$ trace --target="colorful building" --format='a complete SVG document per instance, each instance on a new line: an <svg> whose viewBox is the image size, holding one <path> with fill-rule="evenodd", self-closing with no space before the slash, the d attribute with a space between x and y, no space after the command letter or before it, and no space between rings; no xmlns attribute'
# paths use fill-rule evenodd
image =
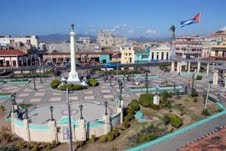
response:
<svg viewBox="0 0 226 151"><path fill-rule="evenodd" d="M211 48L210 56L208 57L216 59L221 59L226 60L226 42L221 42L223 43L219 43L218 45L212 45Z"/></svg>
<svg viewBox="0 0 226 151"><path fill-rule="evenodd" d="M130 64L134 63L135 56L134 58L135 54L134 47L132 46L126 46L124 47L120 47L121 55L121 63L124 64Z"/></svg>
<svg viewBox="0 0 226 151"><path fill-rule="evenodd" d="M138 49L140 50L135 50L135 57L134 62L137 63L145 63L149 62L150 49L148 48L144 49L146 50L142 50Z"/></svg>

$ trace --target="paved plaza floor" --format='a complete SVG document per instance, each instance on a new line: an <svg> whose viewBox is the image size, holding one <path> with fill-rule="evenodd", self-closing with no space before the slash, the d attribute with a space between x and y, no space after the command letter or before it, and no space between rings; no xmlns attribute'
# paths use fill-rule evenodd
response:
<svg viewBox="0 0 226 151"><path fill-rule="evenodd" d="M42 82L41 84L39 78L36 79L36 90L33 89L33 81L27 84L7 84L0 85L0 92L12 92L10 93L16 92L16 99L17 103L24 103L39 104L37 105L48 103L65 102L66 98L65 92L54 90L50 88L50 82L56 78L52 77L50 78L43 78ZM102 79L98 79L100 85L97 87L93 87L83 90L70 93L69 98L70 102L84 101L88 101L92 102L96 101L101 102L113 100L118 100L119 96L119 88L118 83L115 78L112 82L112 88L109 82L106 82ZM178 85L186 85L191 79L192 74L188 75L186 73L180 76L175 73L165 72L161 71L158 67L149 67L150 73L149 75L154 75L159 77L155 78L149 78L149 86L157 86L166 81L171 85L177 84ZM129 90L131 86L131 82L123 81L123 99L126 105L133 99L137 98L142 92L134 93ZM203 73L203 79L199 81L195 80L195 87L198 92L203 93L207 90L209 81L213 79L211 74L207 76ZM226 89L221 86L211 86L210 93L213 97L217 97L218 93L225 93ZM0 100L1 103L6 100Z"/></svg>
<svg viewBox="0 0 226 151"><path fill-rule="evenodd" d="M42 124L46 124L51 118L50 106L53 106L53 118L58 122L60 122L60 119L63 117L68 116L68 108L66 104L67 103L48 103L50 104L39 105L32 107L29 108L28 112L29 117L33 123ZM103 119L103 117L105 113L105 107L103 103L100 104L96 102L80 101L76 102L71 103L71 115L73 120L76 121L80 118L80 110L79 105L83 105L83 108L82 113L83 117L87 122L91 122ZM110 104L108 104L107 111L109 115L112 115L116 113L116 107Z"/></svg>

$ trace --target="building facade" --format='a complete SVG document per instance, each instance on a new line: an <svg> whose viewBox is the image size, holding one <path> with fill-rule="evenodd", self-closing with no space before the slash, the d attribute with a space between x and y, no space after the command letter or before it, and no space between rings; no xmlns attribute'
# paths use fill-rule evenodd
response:
<svg viewBox="0 0 226 151"><path fill-rule="evenodd" d="M182 36L184 37L179 37L174 41L173 42L173 46L175 53L176 57L181 58L197 58L201 57L203 47L202 40L201 42L199 37L186 36Z"/></svg>
<svg viewBox="0 0 226 151"><path fill-rule="evenodd" d="M171 53L172 55L170 47L167 45L161 45L158 47L154 47L150 48L150 54L149 59L152 63L152 61L156 61L169 60L171 57Z"/></svg>
<svg viewBox="0 0 226 151"><path fill-rule="evenodd" d="M134 48L133 46L124 46L126 47L122 47L120 48L121 56L121 63L124 64L130 64L136 62L134 61L135 57L135 53Z"/></svg>
<svg viewBox="0 0 226 151"><path fill-rule="evenodd" d="M0 36L0 46L5 47L10 47L17 48L22 45L23 45L29 49L33 49L31 48L38 49L39 47L39 40L37 36L33 35L32 36L18 37L4 36Z"/></svg>
<svg viewBox="0 0 226 151"><path fill-rule="evenodd" d="M211 46L211 50L209 58L222 60L226 60L226 41L221 43L220 43L217 45L213 45Z"/></svg>
<svg viewBox="0 0 226 151"><path fill-rule="evenodd" d="M37 55L27 54L20 50L12 49L8 49L10 50L0 50L0 67L16 67L23 66L38 65L40 60L38 56Z"/></svg>
<svg viewBox="0 0 226 151"><path fill-rule="evenodd" d="M145 63L149 62L150 50L151 49L147 48L143 50L138 49L140 50L135 50L135 57L134 62L137 63Z"/></svg>

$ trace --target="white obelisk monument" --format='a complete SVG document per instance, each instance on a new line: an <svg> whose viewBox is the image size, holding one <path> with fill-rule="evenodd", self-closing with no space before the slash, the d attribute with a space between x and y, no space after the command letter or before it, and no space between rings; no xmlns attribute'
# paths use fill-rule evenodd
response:
<svg viewBox="0 0 226 151"><path fill-rule="evenodd" d="M80 84L81 82L78 76L78 74L76 70L76 63L75 58L76 60L75 53L75 35L74 28L74 24L71 25L70 40L70 45L71 61L71 70L69 74L67 82L70 83L78 83Z"/></svg>

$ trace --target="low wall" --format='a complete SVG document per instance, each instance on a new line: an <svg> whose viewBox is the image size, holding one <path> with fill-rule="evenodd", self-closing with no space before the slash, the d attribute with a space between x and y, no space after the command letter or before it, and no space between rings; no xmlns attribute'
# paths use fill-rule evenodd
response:
<svg viewBox="0 0 226 151"><path fill-rule="evenodd" d="M59 141L60 142L68 142L69 137L68 118L67 116L61 118L61 120L56 123L56 121L49 121L48 124L37 124L33 123L28 119L20 120L22 119L17 118L17 114L15 113L11 113L11 122L12 132L22 138L26 141L45 142ZM71 118L72 126L72 133L73 141L77 141L89 139L94 135L97 137L99 137L111 131L111 128L116 126L120 124L121 112L119 112L111 116L109 115L104 115L102 120L100 120L92 122L87 122L83 119L80 119L76 121Z"/></svg>

